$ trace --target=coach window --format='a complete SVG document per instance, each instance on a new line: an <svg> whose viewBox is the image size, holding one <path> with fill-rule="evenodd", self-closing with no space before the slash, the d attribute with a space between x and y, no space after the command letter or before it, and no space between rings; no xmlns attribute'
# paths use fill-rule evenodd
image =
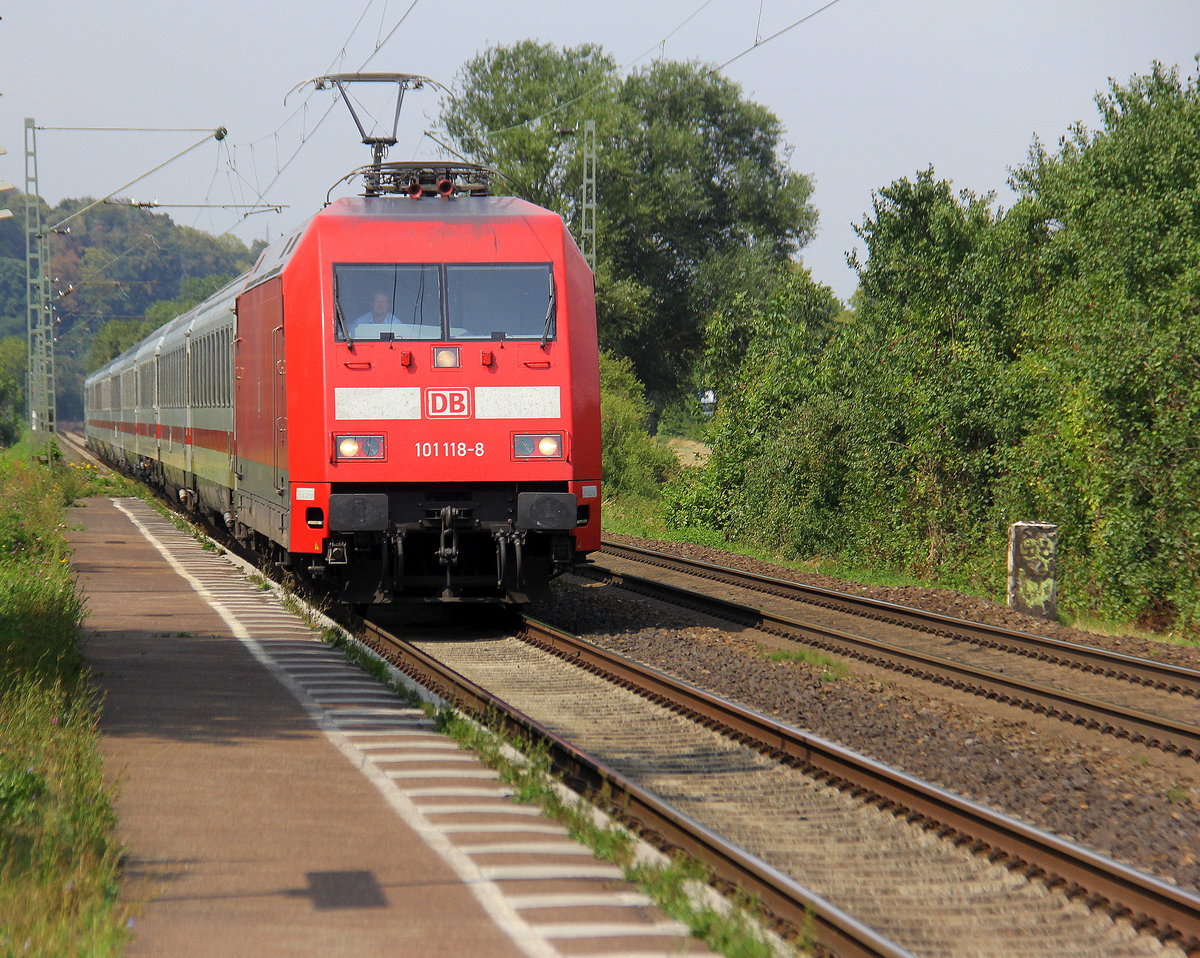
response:
<svg viewBox="0 0 1200 958"><path fill-rule="evenodd" d="M340 341L421 340L438 340L442 338L441 279L439 267L431 264L335 264L334 269L335 314L334 319L335 338Z"/></svg>
<svg viewBox="0 0 1200 958"><path fill-rule="evenodd" d="M446 296L450 338L489 340L518 339L553 339L555 335L555 304L550 264L447 264L446 269Z"/></svg>

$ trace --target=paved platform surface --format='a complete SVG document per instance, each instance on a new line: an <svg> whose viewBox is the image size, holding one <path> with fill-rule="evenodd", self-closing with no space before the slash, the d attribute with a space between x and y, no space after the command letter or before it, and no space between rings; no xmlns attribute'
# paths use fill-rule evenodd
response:
<svg viewBox="0 0 1200 958"><path fill-rule="evenodd" d="M85 653L107 695L102 724L105 766L117 785L121 839L128 849L126 895L138 903L130 956L468 956L708 953L619 880L614 870L568 842L561 829L514 802L492 773L433 731L427 719L353 668L228 562L179 532L139 500L91 499L69 513L75 567L89 607Z"/></svg>

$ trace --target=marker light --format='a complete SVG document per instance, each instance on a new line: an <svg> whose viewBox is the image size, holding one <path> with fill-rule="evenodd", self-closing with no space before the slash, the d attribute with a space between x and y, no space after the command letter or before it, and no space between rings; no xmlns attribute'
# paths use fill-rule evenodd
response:
<svg viewBox="0 0 1200 958"><path fill-rule="evenodd" d="M384 460L385 445L383 435L336 435L334 438L335 460Z"/></svg>
<svg viewBox="0 0 1200 958"><path fill-rule="evenodd" d="M438 368L458 368L460 365L459 347L439 347L434 349L434 366Z"/></svg>
<svg viewBox="0 0 1200 958"><path fill-rule="evenodd" d="M519 434L514 436L513 443L514 457L518 459L563 459L563 438L561 434Z"/></svg>

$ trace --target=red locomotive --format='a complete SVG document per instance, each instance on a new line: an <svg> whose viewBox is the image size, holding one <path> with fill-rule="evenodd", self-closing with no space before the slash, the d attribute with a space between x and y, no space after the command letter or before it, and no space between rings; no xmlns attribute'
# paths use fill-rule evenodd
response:
<svg viewBox="0 0 1200 958"><path fill-rule="evenodd" d="M237 537L331 585L342 602L518 601L599 546L601 469L597 346L592 274L559 216L516 198L487 195L486 171L469 165L380 164L377 154L365 195L337 200L264 252L250 272L91 375L85 384L88 443L105 458L173 491L186 505L221 516Z"/></svg>

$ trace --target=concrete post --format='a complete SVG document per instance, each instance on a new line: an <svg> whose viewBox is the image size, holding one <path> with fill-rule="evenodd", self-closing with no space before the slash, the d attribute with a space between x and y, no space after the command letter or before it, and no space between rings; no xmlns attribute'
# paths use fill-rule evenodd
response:
<svg viewBox="0 0 1200 958"><path fill-rule="evenodd" d="M1057 526L1049 523L1031 522L1016 522L1009 527L1007 604L1010 608L1053 621L1057 619L1056 567Z"/></svg>

